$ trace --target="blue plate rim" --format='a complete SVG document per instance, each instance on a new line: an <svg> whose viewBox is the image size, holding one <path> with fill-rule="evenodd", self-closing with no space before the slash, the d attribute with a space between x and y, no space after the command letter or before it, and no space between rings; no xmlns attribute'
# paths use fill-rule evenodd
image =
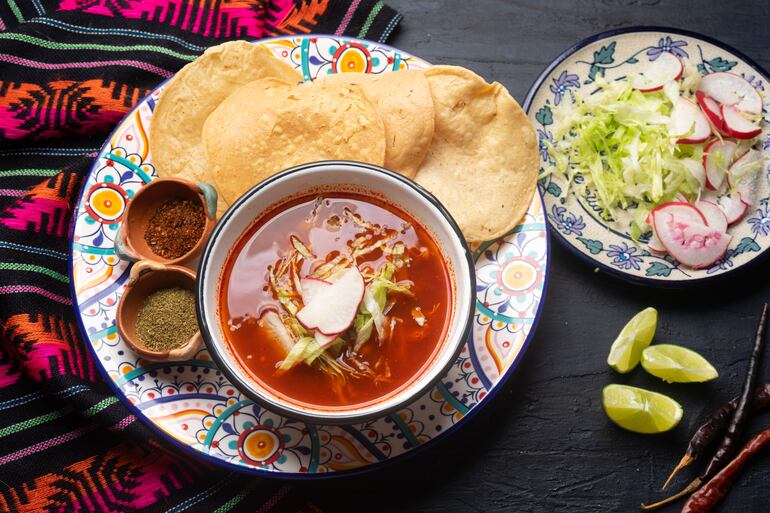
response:
<svg viewBox="0 0 770 513"><path fill-rule="evenodd" d="M762 75L765 80L770 83L770 74L761 66L742 52L719 40L694 31L670 27L653 25L645 25L612 29L591 35L572 45L560 53L538 76L528 90L522 108L528 116L535 96L555 69L577 51L593 43L612 37L625 34L657 32L678 35L698 39L731 53L743 61ZM614 277L634 284L666 289L676 288L681 289L706 285L713 285L734 277L736 274L751 270L770 257L770 247L740 266L714 275L691 279L670 279L661 280L629 274L595 259L579 250L557 230L550 231L562 246L585 263L601 270ZM550 226L551 222L546 213L546 225Z"/></svg>
<svg viewBox="0 0 770 513"><path fill-rule="evenodd" d="M82 320L80 305L75 291L74 274L74 234L77 221L77 211L85 192L85 186L95 169L106 145L125 120L129 117L158 89L171 79L173 75L158 84L150 92L128 111L106 138L82 182L69 227L69 249L68 266L69 288L73 303L77 325L102 377L112 392L128 409L131 413L160 438L190 456L201 459L217 467L245 474L277 480L298 481L296 482L334 479L356 476L391 468L395 464L400 464L439 446L476 417L481 410L488 407L508 381L523 359L527 352L541 320L551 274L551 259L550 224L545 220L544 225L546 252L546 264L541 295L530 330L526 337L518 354L507 370L487 393L483 403L471 408L462 420L446 429L442 435L397 456L355 469L323 473L310 473L286 472L243 466L214 457L178 440L164 431L127 400L123 392L110 378L91 342ZM303 35L281 36L249 41L256 44L278 39L320 37L341 38L385 47L394 51L403 52L399 49L382 43L358 38L328 34L307 34ZM536 193L540 200L545 218L545 204L541 193L537 187ZM475 264L478 253L472 255ZM417 56L413 56L425 62L429 62ZM412 56L412 52L405 52Z"/></svg>

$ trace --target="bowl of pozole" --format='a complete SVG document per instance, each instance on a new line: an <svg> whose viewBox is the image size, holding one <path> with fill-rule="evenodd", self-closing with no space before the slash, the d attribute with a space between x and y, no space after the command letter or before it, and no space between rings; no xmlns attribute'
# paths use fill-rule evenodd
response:
<svg viewBox="0 0 770 513"><path fill-rule="evenodd" d="M206 345L222 371L248 398L284 415L317 423L344 423L367 420L397 410L429 390L449 369L470 334L474 305L475 276L470 251L456 223L436 199L412 181L373 165L337 161L309 164L284 171L256 185L233 204L215 228L201 257L198 285L198 316Z"/></svg>

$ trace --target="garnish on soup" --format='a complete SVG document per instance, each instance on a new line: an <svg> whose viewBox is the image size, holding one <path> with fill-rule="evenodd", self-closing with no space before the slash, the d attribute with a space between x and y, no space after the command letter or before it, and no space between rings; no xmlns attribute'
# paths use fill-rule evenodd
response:
<svg viewBox="0 0 770 513"><path fill-rule="evenodd" d="M358 193L336 193L322 196L308 196L291 201L262 217L243 236L229 256L220 290L225 333L242 366L265 385L295 401L330 406L357 404L375 400L394 392L414 379L432 358L445 334L452 294L449 276L443 257L428 232L407 215L383 201Z"/></svg>

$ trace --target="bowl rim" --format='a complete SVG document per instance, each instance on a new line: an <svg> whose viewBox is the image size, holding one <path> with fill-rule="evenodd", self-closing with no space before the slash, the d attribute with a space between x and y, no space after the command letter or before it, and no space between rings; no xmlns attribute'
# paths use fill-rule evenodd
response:
<svg viewBox="0 0 770 513"><path fill-rule="evenodd" d="M422 186L399 174L379 166L362 162L346 160L326 160L302 164L279 172L255 185L233 202L219 220L207 241L200 259L197 271L196 311L201 334L205 345L219 369L246 397L266 408L289 418L297 419L314 424L339 425L358 423L384 417L402 408L426 393L442 379L455 362L472 333L473 322L476 306L474 292L476 288L475 266L471 250L457 223L440 201ZM231 365L212 336L212 327L204 315L205 307L204 285L206 281L204 269L208 264L213 250L214 242L232 217L251 197L276 181L309 169L334 167L349 166L380 174L395 180L412 189L425 201L443 216L457 239L464 253L466 269L470 298L466 312L457 311L457 325L461 327L460 335L456 337L455 346L451 351L451 356L442 367L435 371L435 375L422 386L415 389L389 407L362 414L342 415L328 417L318 413L310 413L289 409L258 394L230 368Z"/></svg>

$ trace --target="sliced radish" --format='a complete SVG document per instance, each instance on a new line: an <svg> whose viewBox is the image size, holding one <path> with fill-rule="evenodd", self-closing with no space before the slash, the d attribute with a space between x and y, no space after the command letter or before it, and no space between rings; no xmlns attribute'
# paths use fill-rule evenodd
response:
<svg viewBox="0 0 770 513"><path fill-rule="evenodd" d="M732 164L729 170L729 178L731 187L734 187L740 198L749 207L753 204L756 198L756 191L757 179L760 174L761 164L764 159L764 155L759 150L751 149Z"/></svg>
<svg viewBox="0 0 770 513"><path fill-rule="evenodd" d="M718 190L722 185L726 175L726 172L732 163L737 147L735 142L717 139L707 145L704 151L703 162L706 172L706 186L712 190Z"/></svg>
<svg viewBox="0 0 770 513"><path fill-rule="evenodd" d="M739 109L734 106L723 105L721 110L724 121L724 131L730 136L739 139L750 139L758 135L761 131L761 127L752 122L744 117Z"/></svg>
<svg viewBox="0 0 770 513"><path fill-rule="evenodd" d="M671 118L668 129L670 134L674 136L683 136L676 141L679 144L691 144L703 142L711 135L711 128L708 119L701 109L693 102L683 97L679 97L671 113Z"/></svg>
<svg viewBox="0 0 770 513"><path fill-rule="evenodd" d="M305 277L300 280L300 286L301 288L300 293L304 305L307 305L315 294L321 289L332 285L332 283L328 281L311 277Z"/></svg>
<svg viewBox="0 0 770 513"><path fill-rule="evenodd" d="M723 212L717 204L705 200L701 200L695 203L695 207L702 213L706 220L709 227L722 232L726 231L728 226L728 222L726 217Z"/></svg>
<svg viewBox="0 0 770 513"><path fill-rule="evenodd" d="M727 194L720 197L718 201L718 205L723 212L729 224L733 224L743 218L748 209L748 205L743 201L741 199L739 194Z"/></svg>
<svg viewBox="0 0 770 513"><path fill-rule="evenodd" d="M318 343L320 347L324 347L330 344L337 339L340 333L335 334L331 335L326 335L316 330L314 334L315 339Z"/></svg>
<svg viewBox="0 0 770 513"><path fill-rule="evenodd" d="M306 328L319 331L325 335L334 335L342 332L349 328L353 321L363 297L365 286L363 278L357 268L352 267L342 272L337 280L328 287L320 287L309 301L297 314L298 321Z"/></svg>
<svg viewBox="0 0 770 513"><path fill-rule="evenodd" d="M267 331L274 341L286 355L290 352L294 344L294 340L281 319L280 315L274 309L267 309L259 318L257 322L260 327Z"/></svg>
<svg viewBox="0 0 770 513"><path fill-rule="evenodd" d="M635 78L632 85L636 89L642 92L650 92L657 91L663 88L666 83L677 80L682 76L684 68L680 60L675 56L669 52L664 52L659 55L658 59L651 61L644 71Z"/></svg>
<svg viewBox="0 0 770 513"><path fill-rule="evenodd" d="M741 111L754 114L758 114L762 112L762 98L756 89L747 81L741 77L732 73L726 72L718 72L706 75L701 79L699 90L708 95L718 102L724 105L733 105Z"/></svg>
<svg viewBox="0 0 770 513"><path fill-rule="evenodd" d="M668 202L658 206L651 211L652 221L653 227L654 225L655 213L667 213L685 221L691 224L701 224L706 225L707 221L704 215L697 208L690 204L685 202Z"/></svg>
<svg viewBox="0 0 770 513"><path fill-rule="evenodd" d="M659 255L664 255L666 252L665 248L660 240L657 236L655 232L652 214L648 214L646 219L646 223L652 227L651 236L647 244L648 249L651 253Z"/></svg>
<svg viewBox="0 0 770 513"><path fill-rule="evenodd" d="M719 259L725 252L732 238L728 234L699 223L692 223L675 215L674 209L663 209L653 213L653 217L656 231L659 235L661 241L672 257L681 263L695 269L707 267Z"/></svg>
<svg viewBox="0 0 770 513"><path fill-rule="evenodd" d="M659 255L663 255L667 253L665 247L656 234L654 228L653 228L651 237L647 245L649 251L654 254Z"/></svg>
<svg viewBox="0 0 770 513"><path fill-rule="evenodd" d="M712 98L702 91L696 91L695 96L701 108L708 118L711 123L715 133L725 135L723 131L724 129L724 120L722 117L720 105Z"/></svg>
<svg viewBox="0 0 770 513"><path fill-rule="evenodd" d="M331 286L333 284L328 281L311 277L305 277L300 280L301 288L301 295L303 304L307 305L320 290ZM333 342L341 333L326 335L317 330L314 333L314 337L321 347L324 347Z"/></svg>

